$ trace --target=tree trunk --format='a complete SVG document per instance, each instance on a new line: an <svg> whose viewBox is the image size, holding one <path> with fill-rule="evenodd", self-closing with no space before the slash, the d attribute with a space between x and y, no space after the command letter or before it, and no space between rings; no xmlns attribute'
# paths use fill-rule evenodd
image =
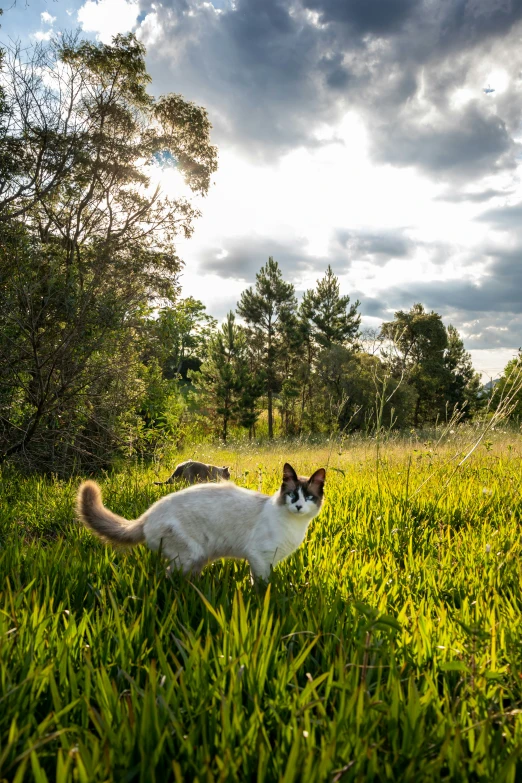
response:
<svg viewBox="0 0 522 783"><path fill-rule="evenodd" d="M268 390L268 435L269 439L273 439L273 407L272 390L270 387Z"/></svg>

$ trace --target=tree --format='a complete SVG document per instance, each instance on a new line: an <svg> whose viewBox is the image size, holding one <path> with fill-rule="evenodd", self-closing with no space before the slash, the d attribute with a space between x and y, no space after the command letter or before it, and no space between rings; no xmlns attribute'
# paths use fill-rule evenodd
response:
<svg viewBox="0 0 522 783"><path fill-rule="evenodd" d="M350 304L350 296L341 296L339 282L329 265L323 278L317 281L316 288L305 292L300 309L302 344L304 349L301 353L301 363L299 374L301 381L301 426L307 421L312 426L318 419L318 414L321 409L332 427L333 426L341 407L345 407L343 400L342 382L338 379L332 382L332 376L325 368L332 368L333 376L337 375L333 365L340 358L343 362L348 352L356 349L361 317L357 311L360 301ZM307 405L311 412L307 417L306 410Z"/></svg>
<svg viewBox="0 0 522 783"><path fill-rule="evenodd" d="M207 355L198 373L191 374L199 400L210 414L213 420L220 423L220 434L222 439L226 444L230 423L237 423L251 429L257 417L253 417L255 401L263 391L249 370L247 339L244 328L236 324L234 313L229 312L225 323L210 337L207 347Z"/></svg>
<svg viewBox="0 0 522 783"><path fill-rule="evenodd" d="M157 317L149 320L147 355L154 355L159 359L165 378L174 378L181 377L184 381L188 381L188 371L198 371L201 365L211 331L216 325L216 320L206 313L206 309L202 302L191 297L179 300L172 306L161 308Z"/></svg>
<svg viewBox="0 0 522 783"><path fill-rule="evenodd" d="M0 210L3 230L0 251L0 374L2 378L0 462L17 453L31 461L31 443L48 441L46 466L52 465L54 439L73 441L71 433L86 432L90 439L89 460L96 451L96 433L110 431L116 410L123 416L126 396L114 392L104 415L97 406L109 389L131 383L139 357L136 348L144 316L154 299L176 301L181 264L175 245L177 235L190 236L198 210L187 198L167 198L151 181L161 165L176 165L193 193L205 194L216 166L216 151L209 141L210 125L205 111L175 94L153 99L146 90L150 79L145 69L144 48L132 35L115 37L111 46L67 37L45 48L37 47L33 60L25 61L19 49L10 53L3 84L5 97L0 116ZM83 446L73 459L86 456ZM57 423L66 421L68 430Z"/></svg>
<svg viewBox="0 0 522 783"><path fill-rule="evenodd" d="M466 350L457 329L450 324L447 328L447 346L444 356L444 363L449 377L446 395L447 404L451 410L459 410L464 418L469 418L476 409L478 405L481 384L479 374L474 370L470 354Z"/></svg>
<svg viewBox="0 0 522 783"><path fill-rule="evenodd" d="M417 399L414 414L414 426L418 426L421 422L433 420L444 413L446 400L445 395L448 377L444 359L448 344L448 336L439 314L434 312L427 313L422 304L415 304L409 312L400 311L396 312L394 321L383 323L381 329L381 336L390 342L392 347L382 352L398 376L404 377L417 391Z"/></svg>
<svg viewBox="0 0 522 783"><path fill-rule="evenodd" d="M329 348L335 344L339 345L354 344L358 334L361 318L357 311L360 304L358 300L350 306L350 296L340 296L340 288L338 279L329 265L323 278L317 282L316 289L305 291L301 306L301 314L310 322L313 339L322 348Z"/></svg>
<svg viewBox="0 0 522 783"><path fill-rule="evenodd" d="M321 352L318 365L318 371L322 381L322 394L315 397L317 401L313 407L316 430L322 425L330 432L335 426L342 430L362 429L368 432L375 431L378 427L399 428L410 424L415 406L416 394L415 389L399 377L393 376L379 357L367 353L350 351L337 344L329 350Z"/></svg>
<svg viewBox="0 0 522 783"><path fill-rule="evenodd" d="M270 256L267 263L256 276L256 285L243 292L237 307L238 314L244 318L253 333L254 338L258 338L261 348L261 368L265 375L265 388L267 396L268 420L268 438L273 439L273 403L274 395L280 388L281 382L278 371L278 362L287 347L284 338L289 322L293 318L297 304L293 285L284 282L278 263Z"/></svg>
<svg viewBox="0 0 522 783"><path fill-rule="evenodd" d="M510 360L507 364L501 377L492 389L492 403L496 408L509 398L512 409L511 415L521 420L522 416L522 349L519 349L517 356Z"/></svg>

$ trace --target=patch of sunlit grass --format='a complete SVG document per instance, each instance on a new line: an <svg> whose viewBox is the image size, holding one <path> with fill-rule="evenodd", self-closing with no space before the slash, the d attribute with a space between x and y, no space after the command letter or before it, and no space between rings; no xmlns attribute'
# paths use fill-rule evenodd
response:
<svg viewBox="0 0 522 783"><path fill-rule="evenodd" d="M73 521L75 483L21 477L5 472L1 486L0 613L0 768L2 780L71 781L301 781L518 780L522 774L522 678L521 465L519 436L493 432L453 476L455 460L466 453L466 438L457 432L438 445L434 439L391 440L381 446L377 463L375 441L359 438L312 445L306 442L266 447L201 448L196 458L233 467L233 477L242 485L271 492L278 487L283 462L289 460L301 474L328 464L326 503L299 552L276 569L270 589L262 596L252 590L244 563L220 562L209 567L197 582L165 577L165 564L142 547L123 553L104 547ZM105 502L118 513L134 518L172 486L154 487L154 469L130 465L102 481Z"/></svg>

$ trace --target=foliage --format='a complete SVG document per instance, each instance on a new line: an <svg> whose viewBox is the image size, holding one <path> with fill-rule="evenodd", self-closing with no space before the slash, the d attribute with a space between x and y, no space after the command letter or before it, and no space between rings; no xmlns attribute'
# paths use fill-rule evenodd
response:
<svg viewBox="0 0 522 783"><path fill-rule="evenodd" d="M199 212L188 199L167 197L151 183L158 170L158 155L175 165L194 194L205 194L216 165L216 151L209 141L210 125L205 111L175 94L154 99L148 94L143 45L131 35L116 37L110 46L69 36L26 53L18 48L7 52L3 86L5 94L0 120L0 221L3 227L0 248L0 423L0 463L15 456L31 467L66 472L79 462L96 468L121 444L122 430L117 424L139 405L141 362L139 347L144 317L155 299L174 301L178 294L178 276L181 265L174 243L179 234L189 237Z"/></svg>
<svg viewBox="0 0 522 783"><path fill-rule="evenodd" d="M522 418L522 350L519 348L518 355L509 361L506 366L503 374L499 381L495 386L492 396L492 402L494 407L499 407L507 396L512 400L512 416L517 418L519 422Z"/></svg>
<svg viewBox="0 0 522 783"><path fill-rule="evenodd" d="M75 483L2 473L0 574L1 774L4 780L165 781L203 780L250 781L464 781L491 780L515 783L521 777L522 669L520 513L520 438L494 434L490 451L480 446L445 493L440 490L450 477L453 454L467 449L458 437L436 448L416 441L390 441L384 448L378 474L370 440L350 439L346 453L324 446L232 452L206 450L204 460L235 465L238 483L272 492L278 487L282 464L288 458L303 474L329 461L325 509L313 523L303 547L275 571L270 592L259 596L250 585L246 565L231 561L210 566L198 582L165 578L165 564L143 548L124 553L107 549L71 520ZM154 487L152 473L129 468L103 481L104 499L115 511L133 519L170 488Z"/></svg>
<svg viewBox="0 0 522 783"><path fill-rule="evenodd" d="M182 299L178 299L173 306L160 308L158 315L148 321L146 334L147 340L145 358L148 362L152 355L159 360L165 377L170 379L179 378L188 381L188 373L199 369L212 330L216 325L215 319L208 315L201 301L189 297Z"/></svg>
<svg viewBox="0 0 522 783"><path fill-rule="evenodd" d="M278 371L278 361L287 354L289 333L295 322L294 314L297 304L293 285L284 281L277 261L270 256L267 263L256 275L256 285L243 291L237 307L238 314L245 319L252 332L253 339L257 342L261 368L264 374L266 387L268 418L268 437L273 439L273 396L280 388L282 380Z"/></svg>
<svg viewBox="0 0 522 783"><path fill-rule="evenodd" d="M358 300L350 306L350 296L341 296L339 282L332 269L329 265L323 279L319 280L315 289L307 290L304 295L301 305L301 315L310 323L312 338L319 347L328 349L335 345L354 344L358 334L361 318L357 311L360 304Z"/></svg>
<svg viewBox="0 0 522 783"><path fill-rule="evenodd" d="M444 358L445 367L450 379L446 391L446 404L451 410L456 406L462 410L464 418L469 418L480 407L480 399L479 395L481 387L480 377L473 367L470 354L464 348L463 342L456 328L450 324L447 328L448 343Z"/></svg>
<svg viewBox="0 0 522 783"><path fill-rule="evenodd" d="M244 328L236 324L233 312L229 312L225 323L209 338L206 355L198 373L191 373L197 397L197 402L219 433L224 443L226 443L230 425L235 423L252 429L257 419L256 401L262 394L262 378L257 378L251 371L248 355L247 336Z"/></svg>
<svg viewBox="0 0 522 783"><path fill-rule="evenodd" d="M473 369L470 358L456 329L451 325L446 329L439 314L434 312L427 313L422 304L415 304L409 312L397 311L393 321L384 323L381 328L381 337L389 343L383 352L389 366L396 376L406 380L416 391L416 401L413 416L414 427L441 419L448 419L457 411L465 418L478 407L479 378Z"/></svg>

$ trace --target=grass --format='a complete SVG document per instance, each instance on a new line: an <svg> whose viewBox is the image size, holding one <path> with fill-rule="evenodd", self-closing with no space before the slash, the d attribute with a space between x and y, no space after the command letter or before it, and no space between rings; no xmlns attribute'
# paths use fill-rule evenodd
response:
<svg viewBox="0 0 522 783"><path fill-rule="evenodd" d="M206 448L197 457L232 466L237 482L274 492L286 458L303 474L329 461L326 505L297 554L277 568L266 595L259 595L251 588L245 563L222 562L211 565L197 582L165 578L165 563L142 547L124 553L105 548L73 520L73 500L77 483L20 477L5 470L0 487L0 781L25 781L267 781L516 781L522 779L522 694L521 437L494 432L451 477L467 446L457 435L437 446L409 440L384 444L377 469L374 441L349 441L343 446L278 445L271 449L228 451ZM144 467L128 466L101 481L108 506L133 518L171 487L154 487L155 472ZM159 478L167 477L171 464L165 464Z"/></svg>

